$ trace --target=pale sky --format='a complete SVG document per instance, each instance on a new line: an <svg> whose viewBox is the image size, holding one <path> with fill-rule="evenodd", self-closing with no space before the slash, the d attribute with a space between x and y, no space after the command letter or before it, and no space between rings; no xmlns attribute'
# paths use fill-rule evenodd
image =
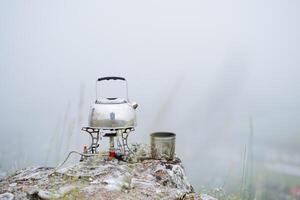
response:
<svg viewBox="0 0 300 200"><path fill-rule="evenodd" d="M125 76L129 83L129 97L139 103L138 114L138 126L134 135L130 138L132 142L149 142L149 133L155 131L174 131L177 135L177 153L185 162L187 173L193 175L192 182L198 183L197 173L204 174L213 162L221 166L227 166L239 157L249 133L249 117L254 121L256 142L268 145L279 142L299 144L300 121L300 55L299 0L223 1L76 1L50 1L0 1L0 125L1 129L0 144L0 169L18 168L31 165L54 165L72 149L81 150L83 144L89 141L87 136L80 132L80 127L87 125L89 105L94 102L94 83L97 77L110 75ZM201 161L195 158L201 156Z"/></svg>

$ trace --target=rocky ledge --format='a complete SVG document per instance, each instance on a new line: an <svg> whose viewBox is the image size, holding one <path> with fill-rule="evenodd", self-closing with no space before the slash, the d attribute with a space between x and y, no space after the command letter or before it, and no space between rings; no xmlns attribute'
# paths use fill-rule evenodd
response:
<svg viewBox="0 0 300 200"><path fill-rule="evenodd" d="M190 199L217 200L207 195L194 193L193 189L185 175L184 169L182 163L178 158L173 161L147 159L139 162L127 162L116 160L109 161L99 157L94 157L86 160L75 165L57 170L53 168L43 167L32 167L21 170L3 179L0 183L0 200L23 199L95 199L103 200L112 199L116 200L137 199Z"/></svg>

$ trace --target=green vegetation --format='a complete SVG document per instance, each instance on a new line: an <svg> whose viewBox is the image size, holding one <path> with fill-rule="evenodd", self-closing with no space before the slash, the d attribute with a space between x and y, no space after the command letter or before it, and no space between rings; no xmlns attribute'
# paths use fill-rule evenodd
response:
<svg viewBox="0 0 300 200"><path fill-rule="evenodd" d="M276 199L285 200L293 200L300 199L300 177L273 171L265 169L261 169L263 170L258 171L255 177L255 182L254 184L255 188L255 192L251 195L253 196L252 200L278 200ZM211 195L219 200L248 200L249 198L243 194L243 192L247 193L247 190L239 192L228 193L222 189L212 189L208 190L205 190L201 192Z"/></svg>
<svg viewBox="0 0 300 200"><path fill-rule="evenodd" d="M227 194L224 190L220 189L213 189L211 190L205 191L205 193L218 199L219 200L242 200L242 199L241 195L237 193L238 194L232 193L234 194Z"/></svg>
<svg viewBox="0 0 300 200"><path fill-rule="evenodd" d="M300 178L296 176L290 175L283 173L276 172L268 170L262 170L259 175L259 177L257 185L258 190L257 191L257 199L266 200L279 199L288 200L299 199L300 197Z"/></svg>
<svg viewBox="0 0 300 200"><path fill-rule="evenodd" d="M277 172L268 170L263 170L261 175L264 179L274 183L281 183L285 185L286 187L299 186L300 186L300 178L296 176L291 175Z"/></svg>
<svg viewBox="0 0 300 200"><path fill-rule="evenodd" d="M63 196L62 200L69 200L78 199L79 193L80 193L80 189L78 188L74 188L74 189L67 193Z"/></svg>

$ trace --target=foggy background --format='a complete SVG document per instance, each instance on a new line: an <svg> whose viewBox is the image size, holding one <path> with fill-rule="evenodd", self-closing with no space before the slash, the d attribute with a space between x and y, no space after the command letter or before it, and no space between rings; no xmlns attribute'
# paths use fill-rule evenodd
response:
<svg viewBox="0 0 300 200"><path fill-rule="evenodd" d="M1 171L10 171L32 165L43 165L54 166L63 160L70 150L76 149L81 151L83 144L89 143L89 136L85 133L80 132L80 128L87 125L89 106L95 101L95 80L102 76L125 76L129 84L129 96L132 101L138 102L138 128L129 138L130 142L149 142L149 134L154 131L172 131L177 134L176 153L183 161L187 173L196 190L200 190L202 186L209 187L221 187L227 184L241 181L244 151L249 142L251 119L253 127L254 156L257 161L256 166L262 165L280 154L292 156L294 163L295 176L300 176L300 108L300 74L299 1L293 0L233 1L168 1L73 1L0 1L0 10L0 167ZM289 173L289 168L279 167Z"/></svg>

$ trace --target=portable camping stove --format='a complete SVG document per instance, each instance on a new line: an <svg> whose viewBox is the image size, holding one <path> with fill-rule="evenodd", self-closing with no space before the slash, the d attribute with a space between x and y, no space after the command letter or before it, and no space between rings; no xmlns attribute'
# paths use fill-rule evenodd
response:
<svg viewBox="0 0 300 200"><path fill-rule="evenodd" d="M92 139L92 141L89 147L85 146L83 152L85 154L99 154L99 141L104 137L109 137L109 151L108 153L109 157L113 157L118 158L129 156L132 152L128 145L128 139L129 133L135 130L136 122L136 113L137 103L131 103L128 98L128 91L127 82L125 78L121 77L101 77L96 82L96 100L91 108L89 118L89 127L83 127L82 131L88 132ZM99 82L105 80L120 80L126 82L126 99L116 98L103 98L99 100L97 94L97 86ZM115 148L115 139L117 143L117 148Z"/></svg>
<svg viewBox="0 0 300 200"><path fill-rule="evenodd" d="M84 153L88 153L93 154L99 153L98 148L100 146L99 142L102 138L103 137L109 137L110 142L109 156L114 157L118 156L116 154L128 156L132 152L129 147L128 144L128 137L130 132L134 131L134 127L121 128L113 129L103 129L88 127L83 127L81 130L86 132L90 134L92 141L90 145L85 151ZM117 148L115 148L115 138L117 143Z"/></svg>

